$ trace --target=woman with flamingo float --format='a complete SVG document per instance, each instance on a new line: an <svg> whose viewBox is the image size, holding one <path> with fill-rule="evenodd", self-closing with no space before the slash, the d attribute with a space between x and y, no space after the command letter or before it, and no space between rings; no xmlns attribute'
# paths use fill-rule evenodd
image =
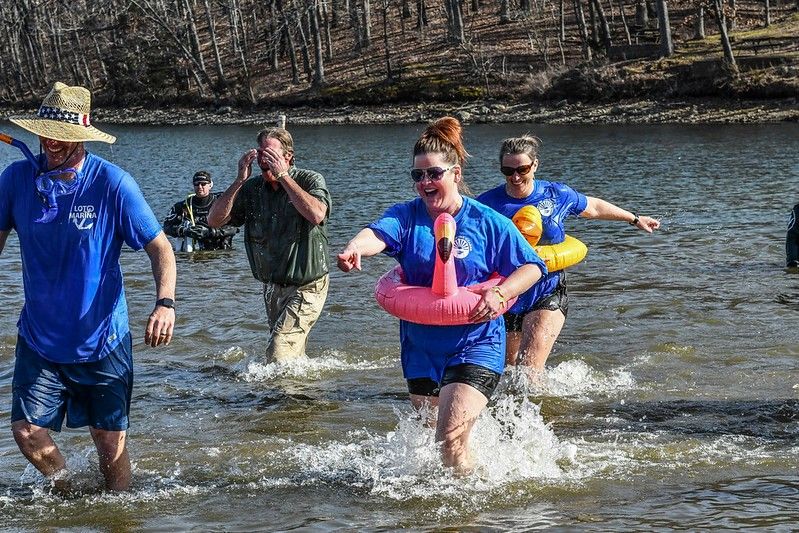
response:
<svg viewBox="0 0 799 533"><path fill-rule="evenodd" d="M484 282L497 273L505 278L498 284L477 288L479 298L460 324L442 326L400 320L401 361L412 404L418 410L426 406L437 407L436 440L441 443L443 464L463 474L473 468L467 444L473 425L498 383L505 362L505 331L502 315L509 301L525 291L546 273L546 267L509 219L468 197L462 169L468 155L462 143L461 126L455 118L445 117L430 124L414 146L412 176L419 198L390 207L382 217L358 233L338 255L338 267L345 272L361 268L361 258L382 252L398 260L406 286L433 287L433 279L442 277L440 270L434 275L436 256L444 263L451 260L460 286L469 286Z"/></svg>

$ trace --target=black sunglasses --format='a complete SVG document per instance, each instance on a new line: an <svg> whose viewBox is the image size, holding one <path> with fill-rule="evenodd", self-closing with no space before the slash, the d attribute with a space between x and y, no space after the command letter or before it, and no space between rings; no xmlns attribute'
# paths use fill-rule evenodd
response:
<svg viewBox="0 0 799 533"><path fill-rule="evenodd" d="M414 182L421 182L426 175L431 181L437 181L441 180L444 174L458 165L453 165L444 169L437 167L431 167L424 169L413 168L410 172L411 177Z"/></svg>
<svg viewBox="0 0 799 533"><path fill-rule="evenodd" d="M532 167L532 163L528 165L523 165L518 167L514 167L502 166L500 168L501 173L506 176L511 176L515 173L517 173L521 176L525 175L529 172Z"/></svg>

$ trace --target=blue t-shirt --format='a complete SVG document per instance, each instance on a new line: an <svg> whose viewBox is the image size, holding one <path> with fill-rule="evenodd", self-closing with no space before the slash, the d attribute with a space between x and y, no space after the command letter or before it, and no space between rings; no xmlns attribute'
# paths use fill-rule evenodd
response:
<svg viewBox="0 0 799 533"><path fill-rule="evenodd" d="M33 166L27 161L13 162L0 176L0 231L17 230L22 258L25 301L18 323L19 333L32 348L44 358L57 363L89 362L99 360L113 350L129 331L128 314L119 259L123 241L136 251L142 248L160 233L161 227L133 178L120 168L92 154L87 154L82 167L76 192L58 197L58 216L50 223L33 222L42 215L43 203L35 190Z"/></svg>
<svg viewBox="0 0 799 533"><path fill-rule="evenodd" d="M587 208L587 197L563 183L534 180L533 192L525 198L515 198L507 194L504 184L478 195L477 200L490 207L507 217L512 218L518 210L527 205L535 205L541 214L543 230L539 244L559 244L565 239L564 221L568 216L577 216ZM554 292L560 279L560 271L548 274L520 297L510 311L517 314L525 313L539 301Z"/></svg>
<svg viewBox="0 0 799 533"><path fill-rule="evenodd" d="M484 323L453 326L433 326L400 321L401 356L405 379L428 378L440 383L446 367L467 363L477 364L499 373L504 369L505 335L504 322L501 318ZM511 222L494 211L470 198L464 198L463 206L455 216L456 234L453 250L458 286L468 286L485 281L495 272L506 277L525 264L536 264L545 274L546 266ZM397 259L403 269L408 285L431 287L435 262L435 238L432 220L423 201L417 198L407 203L394 205L382 217L369 226L387 244L384 253Z"/></svg>

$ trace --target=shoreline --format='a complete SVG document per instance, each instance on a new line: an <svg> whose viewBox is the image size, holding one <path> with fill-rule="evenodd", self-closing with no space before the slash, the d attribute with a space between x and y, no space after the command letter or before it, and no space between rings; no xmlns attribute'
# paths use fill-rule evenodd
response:
<svg viewBox="0 0 799 533"><path fill-rule="evenodd" d="M286 115L288 124L301 125L335 125L402 124L425 123L444 115L455 116L464 123L612 124L763 124L787 122L799 122L799 98L760 100L728 100L703 98L672 101L657 101L650 99L642 99L592 103L560 101L556 102L532 103L481 101L440 103L388 104L371 106L345 105L326 107L309 106L249 109L227 106L217 108L178 106L152 109L140 106L128 108L100 108L93 110L93 121L106 124L169 126L206 124L221 125L259 125L275 123L280 115ZM35 112L34 108L26 110L3 108L0 112L0 119L5 120L12 116Z"/></svg>

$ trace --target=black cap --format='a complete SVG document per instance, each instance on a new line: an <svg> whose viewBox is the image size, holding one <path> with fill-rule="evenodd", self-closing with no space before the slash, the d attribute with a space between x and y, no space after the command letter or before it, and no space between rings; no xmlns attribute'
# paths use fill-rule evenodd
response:
<svg viewBox="0 0 799 533"><path fill-rule="evenodd" d="M202 183L209 183L213 181L209 172L202 170L195 173L193 177L193 184Z"/></svg>

